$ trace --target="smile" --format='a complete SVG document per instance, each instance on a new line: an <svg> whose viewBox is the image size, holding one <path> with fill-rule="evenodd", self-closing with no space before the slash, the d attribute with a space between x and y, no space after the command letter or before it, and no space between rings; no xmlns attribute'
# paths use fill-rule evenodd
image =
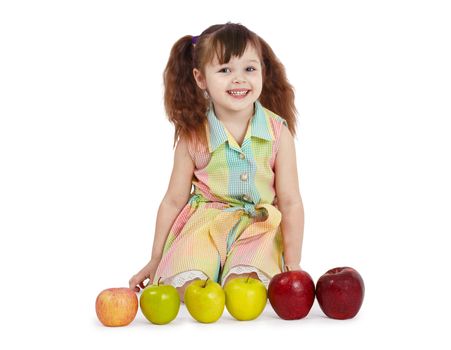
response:
<svg viewBox="0 0 451 350"><path fill-rule="evenodd" d="M227 93L232 96L237 97L242 97L247 95L250 90L244 89L235 89L233 90L228 90Z"/></svg>

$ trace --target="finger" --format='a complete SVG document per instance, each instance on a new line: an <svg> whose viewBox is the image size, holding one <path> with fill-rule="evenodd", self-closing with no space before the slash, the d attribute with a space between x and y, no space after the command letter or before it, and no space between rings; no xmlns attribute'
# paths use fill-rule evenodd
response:
<svg viewBox="0 0 451 350"><path fill-rule="evenodd" d="M140 280L139 275L136 275L132 277L129 282L129 288L131 289L135 288Z"/></svg>

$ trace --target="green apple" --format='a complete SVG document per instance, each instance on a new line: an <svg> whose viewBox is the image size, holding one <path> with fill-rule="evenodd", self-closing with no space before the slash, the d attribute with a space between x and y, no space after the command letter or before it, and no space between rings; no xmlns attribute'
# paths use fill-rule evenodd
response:
<svg viewBox="0 0 451 350"><path fill-rule="evenodd" d="M162 325L170 322L175 319L179 311L180 305L180 298L176 288L171 285L160 285L158 280L158 285L152 284L144 289L140 297L140 308L145 317L152 323Z"/></svg>
<svg viewBox="0 0 451 350"><path fill-rule="evenodd" d="M208 279L206 281L202 280L196 280L190 283L185 290L184 299L185 304L191 316L196 320L202 323L212 323L218 320L221 316L224 310L225 302L225 294L221 286L217 283Z"/></svg>
<svg viewBox="0 0 451 350"><path fill-rule="evenodd" d="M224 288L226 299L226 306L229 313L238 320L252 320L258 317L263 311L266 305L267 299L267 293L265 285L258 279L247 277L238 277L228 281Z"/></svg>

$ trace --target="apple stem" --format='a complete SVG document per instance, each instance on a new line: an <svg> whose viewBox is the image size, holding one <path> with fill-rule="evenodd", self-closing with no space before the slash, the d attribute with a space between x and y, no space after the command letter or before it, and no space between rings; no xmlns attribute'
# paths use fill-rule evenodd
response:
<svg viewBox="0 0 451 350"><path fill-rule="evenodd" d="M250 277L250 273L247 278L246 283L248 283Z"/></svg>
<svg viewBox="0 0 451 350"><path fill-rule="evenodd" d="M203 288L205 288L207 284L207 282L209 279L209 278L208 276L206 280L205 281L205 285L204 283Z"/></svg>
<svg viewBox="0 0 451 350"><path fill-rule="evenodd" d="M159 287L160 281L162 277L159 277L157 284Z"/></svg>
<svg viewBox="0 0 451 350"><path fill-rule="evenodd" d="M285 265L285 267L286 271L290 271L288 265Z"/></svg>

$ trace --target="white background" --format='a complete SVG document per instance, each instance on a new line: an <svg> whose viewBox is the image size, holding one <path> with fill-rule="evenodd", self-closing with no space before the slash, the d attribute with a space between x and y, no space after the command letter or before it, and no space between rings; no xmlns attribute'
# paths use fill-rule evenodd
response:
<svg viewBox="0 0 451 350"><path fill-rule="evenodd" d="M0 7L0 174L1 289L0 310L1 348L16 349L32 346L69 349L92 348L151 348L161 344L190 348L241 348L276 347L356 349L382 349L417 345L437 349L450 347L446 324L450 309L449 255L451 176L450 164L451 70L451 11L446 1L163 1L90 1L2 1ZM129 278L149 260L157 209L165 192L171 170L173 127L165 118L162 99L162 75L172 44L183 35L197 35L210 25L229 21L242 23L265 39L285 65L290 82L295 86L299 121L296 142L301 191L305 208L305 233L302 266L316 280L329 268L345 265L358 269L366 283L365 301L356 319L345 321L325 319L316 302L307 319L289 322L278 319L269 304L261 317L252 322L237 322L226 312L216 324L204 325L192 320L183 305L176 320L165 326L151 325L140 313L130 326L112 329L101 326L94 311L95 296L105 288L127 286Z"/></svg>

